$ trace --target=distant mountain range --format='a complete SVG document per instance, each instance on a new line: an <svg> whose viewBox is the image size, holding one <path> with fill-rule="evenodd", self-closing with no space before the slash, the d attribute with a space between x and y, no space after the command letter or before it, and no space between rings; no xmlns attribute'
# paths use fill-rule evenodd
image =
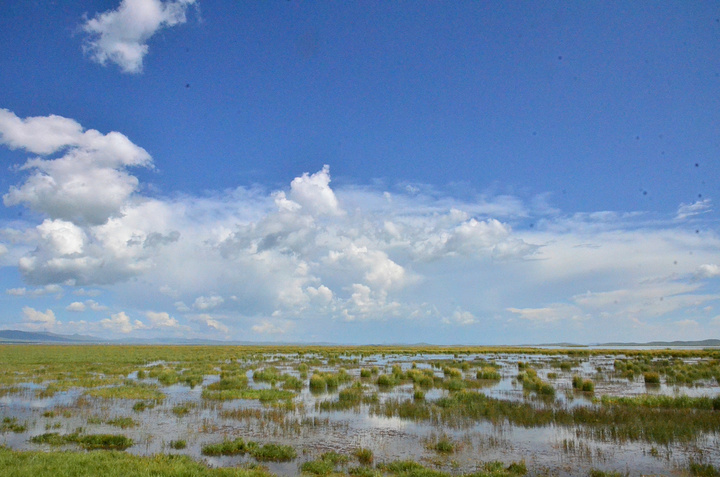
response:
<svg viewBox="0 0 720 477"><path fill-rule="evenodd" d="M228 345L245 346L254 345L258 346L271 345L337 346L337 343L319 342L311 343L228 341L204 339L183 339L169 338L157 339L125 338L110 340L80 334L65 335L48 332L32 332L17 330L0 330L0 344L105 344L188 345ZM590 346L603 347L638 347L642 346L653 347L720 347L720 339L708 339L700 341L655 341L644 343L631 342L627 343L615 342L594 344ZM564 342L551 344L533 345L521 345L530 347L535 346L552 346L565 348L582 347L588 346ZM418 344L406 344L396 343L395 346L434 346L426 343ZM392 345L377 345L381 346L394 346Z"/></svg>
<svg viewBox="0 0 720 477"><path fill-rule="evenodd" d="M76 334L72 335L64 335L47 332L31 332L16 330L0 330L0 343L95 343L105 341L98 338Z"/></svg>
<svg viewBox="0 0 720 477"><path fill-rule="evenodd" d="M205 339L164 338L158 339L134 338L106 339L91 336L75 334L71 335L64 335L47 332L32 332L17 330L0 330L0 344L128 344L151 345L224 345L247 346L253 345L257 346L270 345L294 345L298 344L312 346L329 346L334 344L321 342L311 343L271 342L228 341Z"/></svg>

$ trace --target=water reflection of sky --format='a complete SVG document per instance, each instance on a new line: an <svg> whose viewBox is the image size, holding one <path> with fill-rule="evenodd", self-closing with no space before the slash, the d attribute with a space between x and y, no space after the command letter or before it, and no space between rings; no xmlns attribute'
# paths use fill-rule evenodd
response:
<svg viewBox="0 0 720 477"><path fill-rule="evenodd" d="M648 455L648 444L600 442L578 437L575 428L550 426L526 428L500 423L477 422L455 428L372 414L368 404L352 410L327 412L316 407L320 402L337 400L339 391L352 384L343 384L336 390L312 394L306 385L293 400L300 406L287 414L277 410L280 419L231 418L222 413L235 410L254 409L262 413L273 412L257 400L208 401L202 398L202 388L221 379L218 373L205 376L202 385L192 388L180 383L161 388L167 399L142 413L132 411L134 400L82 398L85 390L75 388L41 399L35 396L46 384L23 383L20 392L0 396L0 414L28 422L27 432L0 434L0 443L13 448L47 448L27 442L30 437L47 432L71 433L80 427L91 433L122 433L134 439L136 444L127 451L135 454L184 453L215 466L231 466L254 461L247 456L209 458L201 455L202 446L229 438L243 437L248 440L286 444L303 451L295 462L268 464L270 471L283 475L297 475L299 463L331 450L348 454L360 447L372 449L377 461L407 459L438 463L444 471L471 472L477 469L480 461L501 460L505 462L525 459L530 467L554 469L556 475L571 475L578 469L601 468L606 470L664 474L685 462L694 452L701 452L713 462L720 464L717 435L705 435L693 446L669 445L658 458ZM555 406L598 406L594 399L604 394L623 396L655 394L702 396L720 394L717 383L708 381L692 387L662 385L647 388L640 377L630 381L614 376L613 356L572 357L577 361L568 373L559 369L557 356L497 354L487 355L464 355L460 357L445 354L365 356L340 357L333 366L324 358L321 365L310 365L309 376L315 371L336 372L341 366L357 379L362 367L378 366L380 373L389 372L394 363L404 368L433 369L436 376L443 376L443 367L453 362L472 365L462 375L474 381L476 370L492 362L498 365L502 380L477 382L477 391L498 399L529 402L538 407L547 406L549 402L533 398L516 382L519 361L529 363L543 380L551 382L556 389ZM267 359L260 357L257 362L237 362L238 367L247 368L248 384L252 389L269 389L273 384L253 381L252 370L272 365L282 372L298 377L299 356L276 354ZM376 393L379 401L412 399L415 390L412 384L404 384L382 391L373 384L373 380L361 380L367 394ZM457 452L445 461L430 449L429 443L443 434L457 443ZM573 374L595 380L595 394L573 392L571 381ZM138 422L138 427L122 430L106 422L119 417L130 417ZM446 389L432 388L425 391L426 401L435 401L449 395ZM168 442L179 439L187 440L187 448L180 451L169 449ZM188 406L191 412L182 418L171 411L178 405ZM43 411L58 410L53 418L43 418ZM145 378L144 383L157 383L157 379ZM137 379L137 372L132 372L127 379ZM156 361L146 367L168 364ZM321 357L305 355L302 360Z"/></svg>

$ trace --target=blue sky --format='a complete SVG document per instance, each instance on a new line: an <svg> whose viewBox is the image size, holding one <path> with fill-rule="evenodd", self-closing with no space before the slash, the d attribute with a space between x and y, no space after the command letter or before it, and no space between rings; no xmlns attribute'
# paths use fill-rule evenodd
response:
<svg viewBox="0 0 720 477"><path fill-rule="evenodd" d="M113 337L189 337L238 340L361 343L410 342L488 344L709 338L720 336L720 241L715 203L720 184L720 3L536 2L222 2L210 0L115 0L91 2L15 2L4 7L0 19L0 160L4 171L0 177L0 327Z"/></svg>

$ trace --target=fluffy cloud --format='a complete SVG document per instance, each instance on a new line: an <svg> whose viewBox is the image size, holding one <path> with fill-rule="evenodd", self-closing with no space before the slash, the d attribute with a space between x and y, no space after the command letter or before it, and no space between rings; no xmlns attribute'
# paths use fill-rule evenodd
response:
<svg viewBox="0 0 720 477"><path fill-rule="evenodd" d="M100 329L119 331L147 330L157 334L190 325L199 333L223 333L237 338L249 330L261 335L314 330L320 337L332 327L370 327L369 320L401 323L412 318L415 327L475 330L486 329L490 322L520 330L599 326L603 321L653 324L684 320L720 299L717 284L720 239L710 226L703 235L687 229L670 214L662 221L642 213L593 212L563 215L545 204L526 206L519 198L482 196L466 202L421 185L409 192L400 187L331 187L330 167L299 175L281 191L241 187L204 196L145 197L139 191L137 179L126 172L130 166L152 166L150 156L123 136L87 131L72 121L57 117L20 119L5 111L2 140L7 146L58 152L59 159L29 160L24 169L55 184L58 204L76 192L49 162L83 163L60 167L78 174L80 182L94 179L85 172L103 168L117 173L100 186L104 191L120 190L129 178L133 185L128 193L116 194L112 208L96 208L92 201L59 209L26 182L10 189L5 198L7 206L22 193L31 198L17 202L46 215L35 223L13 224L0 231L19 251L18 268L27 282L41 287L8 289L7 294L30 296L38 290L99 286L130 313L142 316L147 325L120 312L95 324ZM73 311L92 309L90 301L76 301L66 309ZM98 288L78 288L72 293L89 296L99 293ZM533 217L534 228L525 226L528 215Z"/></svg>
<svg viewBox="0 0 720 477"><path fill-rule="evenodd" d="M311 175L305 173L301 176L296 178L291 182L290 197L291 200L310 213L318 215L341 215L343 212L339 205L337 198L333 191L329 186L330 181L329 166L325 165L321 171ZM296 210L295 206L281 198L282 205L279 204L281 208L285 208L289 210Z"/></svg>
<svg viewBox="0 0 720 477"><path fill-rule="evenodd" d="M212 329L226 334L229 332L229 328L225 325L212 316L208 314L201 314L189 318L193 321L199 322Z"/></svg>
<svg viewBox="0 0 720 477"><path fill-rule="evenodd" d="M14 288L6 290L6 294L14 296L28 296L37 297L46 295L51 294L55 294L59 297L61 297L63 293L63 289L61 286L54 284L50 284L39 288L32 289L28 289L24 287Z"/></svg>
<svg viewBox="0 0 720 477"><path fill-rule="evenodd" d="M695 274L697 278L701 279L708 278L712 278L720 276L720 266L716 264L701 264L698 268Z"/></svg>
<svg viewBox="0 0 720 477"><path fill-rule="evenodd" d="M138 320L131 321L125 312L119 312L110 316L112 317L99 321L102 327L111 331L118 332L126 334L136 330L148 329L143 323Z"/></svg>
<svg viewBox="0 0 720 477"><path fill-rule="evenodd" d="M86 308L85 304L81 302L73 302L67 306L66 309L67 311L76 312L83 312L87 309Z"/></svg>
<svg viewBox="0 0 720 477"><path fill-rule="evenodd" d="M143 59L148 52L147 42L158 30L185 23L187 6L194 4L196 0L169 0L164 2L159 0L123 0L117 9L102 13L87 21L82 27L88 35L84 48L92 60L102 65L109 61L117 64L124 73L138 73L142 71Z"/></svg>
<svg viewBox="0 0 720 477"><path fill-rule="evenodd" d="M66 311L77 312L83 312L87 310L96 311L104 311L108 309L106 306L100 304L93 300L88 300L84 302L73 302L66 307Z"/></svg>
<svg viewBox="0 0 720 477"><path fill-rule="evenodd" d="M125 168L135 166L150 167L152 163L150 156L145 150L133 144L122 134L114 132L104 135L95 130L84 130L76 121L58 116L38 117L21 119L6 110L0 110L0 133L3 143L13 148L21 148L44 156L62 150L65 154L55 159L34 158L27 161L21 170L31 171L24 184L17 187L13 186L3 199L6 206L25 205L54 219L59 219L76 223L103 224L110 218L121 215L121 210L138 186L138 180L126 172Z"/></svg>
<svg viewBox="0 0 720 477"><path fill-rule="evenodd" d="M24 323L27 328L39 330L42 329L51 329L60 324L56 319L54 312L48 308L45 312L43 312L27 306L22 309Z"/></svg>
<svg viewBox="0 0 720 477"><path fill-rule="evenodd" d="M178 326L178 321L174 318L170 316L167 312L157 312L147 311L146 315L153 327L157 327L174 328Z"/></svg>

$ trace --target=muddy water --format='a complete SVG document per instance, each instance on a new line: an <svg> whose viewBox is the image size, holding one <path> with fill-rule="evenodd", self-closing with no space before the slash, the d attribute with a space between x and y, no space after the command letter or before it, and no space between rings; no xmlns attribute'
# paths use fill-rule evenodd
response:
<svg viewBox="0 0 720 477"><path fill-rule="evenodd" d="M161 388L166 398L161 404L141 412L131 410L135 400L88 398L82 389L73 389L42 399L35 396L45 385L24 384L19 392L0 397L0 417L12 417L27 424L26 432L0 434L0 443L15 449L50 449L29 442L30 437L48 432L70 433L82 428L82 432L124 434L136 442L127 452L140 455L163 453L183 453L214 466L234 466L255 461L250 457L205 457L200 452L204 445L238 437L263 443L270 442L291 445L298 451L298 458L291 462L265 464L271 472L281 475L297 475L300 464L328 451L350 455L357 447L372 449L376 462L414 460L435 468L457 474L476 471L483 462L498 460L506 463L525 459L530 475L584 475L592 468L631 474L679 475L679 469L686 468L689 459L699 457L720 467L720 432L702 435L690 444L654 445L644 442L605 442L584 438L578 428L551 426L526 428L505 423L473 422L451 428L440 424L373 415L368 404L349 411L322 411L317 406L320 402L338 400L338 394L347 384L332 392L312 394L307 385L294 397L294 410L272 409L254 400L209 401L202 398L202 388L219 380L219 375L206 375L202 384L193 388L178 384ZM715 381L698 382L693 387L660 385L648 388L640 378L630 380L614 375L613 361L618 357L600 355L573 360L571 371L562 371L553 365L559 356L495 354L454 357L445 355L402 355L350 356L331 365L319 356L304 356L302 360L317 359L323 364L311 366L311 371L337 372L343 366L357 381L361 368L377 367L380 373L389 373L392 365L399 365L403 368L433 369L435 376L443 377L443 365L453 361L473 365L463 374L470 379L479 367L491 362L498 365L502 380L483 383L477 391L498 399L517 401L532 399L516 381L519 362L525 362L537 370L537 374L556 388L554 403L541 402L537 404L564 407L598 405L591 395L572 392L571 377L577 374L595 381L595 395L632 396L649 393L670 395L717 396L720 391ZM410 400L414 392L412 384L399 385L385 391L372 384L374 379L363 381L366 395L376 394L379 404L391 399ZM257 362L238 365L261 367L273 365L281 372L300 377L297 366L301 361L295 356L270 355ZM430 447L441 436L455 443L455 452L443 456ZM225 411L257 409L261 416L238 419L225 416ZM133 428L121 429L106 422L120 417L130 417L139 424ZM448 395L448 390L434 388L426 392L425 400L434 401ZM252 372L248 371L250 389L268 389L272 384L252 381ZM168 446L172 440L186 440L187 448L175 451ZM189 414L180 418L171 411L181 405L189 407ZM47 411L54 411L54 417L44 417ZM136 371L127 379L138 380ZM158 383L152 379L142 379L147 383Z"/></svg>

